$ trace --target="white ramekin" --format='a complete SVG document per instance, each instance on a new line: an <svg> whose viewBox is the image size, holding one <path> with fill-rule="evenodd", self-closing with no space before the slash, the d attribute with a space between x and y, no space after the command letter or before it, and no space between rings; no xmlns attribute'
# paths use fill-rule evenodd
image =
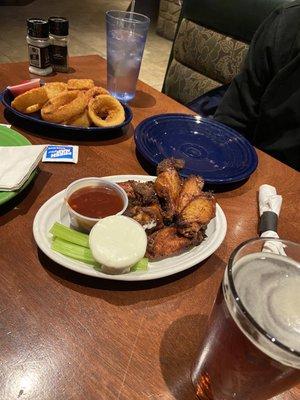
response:
<svg viewBox="0 0 300 400"><path fill-rule="evenodd" d="M128 198L125 190L116 183L97 177L88 177L77 180L73 182L66 188L65 197L65 202L69 213L71 225L75 228L81 231L85 232L89 232L91 229L101 218L94 218L85 216L80 214L71 208L68 202L68 200L73 193L78 190L85 187L96 186L104 186L112 188L117 191L120 195L123 201L123 208L117 213L115 215L123 214L126 209L128 205Z"/></svg>

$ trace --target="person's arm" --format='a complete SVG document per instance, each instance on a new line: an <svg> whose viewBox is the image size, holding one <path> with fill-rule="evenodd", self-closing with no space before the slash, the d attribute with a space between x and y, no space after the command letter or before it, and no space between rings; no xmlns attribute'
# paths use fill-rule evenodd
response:
<svg viewBox="0 0 300 400"><path fill-rule="evenodd" d="M244 66L240 74L235 77L223 98L213 118L227 125L250 138L253 135L259 114L260 100L267 86L276 72L278 62L276 48L278 45L278 30L280 23L280 11L276 10L263 22L256 32L251 42Z"/></svg>

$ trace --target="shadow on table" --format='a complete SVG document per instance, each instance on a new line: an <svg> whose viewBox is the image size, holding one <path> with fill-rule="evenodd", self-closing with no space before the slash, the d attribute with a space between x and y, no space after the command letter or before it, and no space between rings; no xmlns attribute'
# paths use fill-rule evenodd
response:
<svg viewBox="0 0 300 400"><path fill-rule="evenodd" d="M30 208L41 191L47 183L50 178L52 174L43 170L39 170L37 175L29 185L16 196L14 197L6 203L0 205L0 226L4 225L18 216L27 214Z"/></svg>
<svg viewBox="0 0 300 400"><path fill-rule="evenodd" d="M166 331L162 339L160 349L160 364L163 377L170 391L176 400L197 400L191 380L191 371L200 347L202 338L204 337L207 321L207 316L200 314L195 315L188 315L173 322Z"/></svg>
<svg viewBox="0 0 300 400"><path fill-rule="evenodd" d="M140 108L149 108L155 105L156 104L156 100L154 96L150 95L150 94L140 90L138 90L137 89L136 94L133 100L129 102L129 106L131 107Z"/></svg>
<svg viewBox="0 0 300 400"><path fill-rule="evenodd" d="M59 129L59 128L48 127L44 125L42 126L37 123L32 123L32 120L27 120L13 113L9 109L4 109L4 115L6 119L10 124L26 131L37 137L45 139L55 139L55 142L60 143L65 143L85 145L89 146L94 145L108 145L120 143L129 139L133 134L134 130L131 123L121 129L111 130L100 133L91 133L71 131L67 131L63 128Z"/></svg>
<svg viewBox="0 0 300 400"><path fill-rule="evenodd" d="M137 281L131 282L107 280L83 275L59 265L46 256L40 249L38 252L39 261L52 278L68 288L75 291L92 297L101 298L109 303L121 306L126 306L132 304L149 301L153 304L159 303L161 298L167 298L189 290L193 287L208 279L219 270L223 272L225 263L215 255L213 255L204 261L191 268L171 276L149 281Z"/></svg>

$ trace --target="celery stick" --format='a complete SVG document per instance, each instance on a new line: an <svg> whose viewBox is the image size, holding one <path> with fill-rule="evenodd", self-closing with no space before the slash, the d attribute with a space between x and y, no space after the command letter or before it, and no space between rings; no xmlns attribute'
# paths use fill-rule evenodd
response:
<svg viewBox="0 0 300 400"><path fill-rule="evenodd" d="M89 248L89 236L86 234L77 231L57 222L55 222L52 227L51 226L50 232L53 236L64 240L84 247Z"/></svg>
<svg viewBox="0 0 300 400"><path fill-rule="evenodd" d="M131 272L138 271L147 271L148 267L148 258L142 258L142 259L138 261L138 262L131 266L130 270Z"/></svg>
<svg viewBox="0 0 300 400"><path fill-rule="evenodd" d="M96 261L92 255L91 250L85 247L66 241L57 237L55 237L52 242L51 248L55 251L60 253L66 256L86 263L98 266L99 265Z"/></svg>

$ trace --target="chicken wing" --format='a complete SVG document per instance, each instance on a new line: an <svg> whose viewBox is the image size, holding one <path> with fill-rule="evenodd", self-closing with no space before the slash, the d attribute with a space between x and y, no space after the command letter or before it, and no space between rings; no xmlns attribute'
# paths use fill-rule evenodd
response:
<svg viewBox="0 0 300 400"><path fill-rule="evenodd" d="M216 202L214 196L209 193L203 193L196 197L188 203L178 216L178 231L183 235L190 238L194 237L201 228L205 228L206 226L215 215Z"/></svg>
<svg viewBox="0 0 300 400"><path fill-rule="evenodd" d="M181 190L178 197L177 204L177 214L180 214L182 211L188 204L192 199L202 194L202 189L204 185L204 181L202 177L198 176L193 176L191 175L183 182Z"/></svg>
<svg viewBox="0 0 300 400"><path fill-rule="evenodd" d="M122 182L118 182L118 185L125 190L126 193L128 198L129 204L134 205L137 200L136 201L136 196L134 191L133 184L134 181L130 180L128 181Z"/></svg>
<svg viewBox="0 0 300 400"><path fill-rule="evenodd" d="M130 207L126 210L126 215L134 219L142 225L145 230L147 234L151 233L164 227L162 212L161 207L157 204L152 204L152 205L145 207L138 206Z"/></svg>
<svg viewBox="0 0 300 400"><path fill-rule="evenodd" d="M182 186L182 181L177 171L178 168L182 167L185 163L181 160L171 159L167 159L158 164L157 171L158 175L154 185L155 190L160 200L161 205L163 210L165 220L168 222L172 221L176 211L177 200Z"/></svg>
<svg viewBox="0 0 300 400"><path fill-rule="evenodd" d="M139 182L132 180L128 180L130 181L122 182L117 184L122 187L127 194L129 202L129 207L136 206L147 206L157 202L158 205L158 198L155 192L154 183L150 181L148 182Z"/></svg>
<svg viewBox="0 0 300 400"><path fill-rule="evenodd" d="M199 244L203 240L203 236L202 231L199 231L197 236L192 239L183 236L179 234L177 228L174 226L170 226L157 231L152 234L148 237L148 242L146 256L151 260L157 260L165 257L172 256L178 254L192 246Z"/></svg>
<svg viewBox="0 0 300 400"><path fill-rule="evenodd" d="M157 166L157 175L159 175L161 173L171 169L179 170L185 167L185 161L181 159L169 158L167 158L160 162Z"/></svg>
<svg viewBox="0 0 300 400"><path fill-rule="evenodd" d="M137 182L135 181L133 185L134 190L135 194L142 206L148 206L154 203L158 203L158 199L154 186L154 182L150 181L146 182Z"/></svg>

